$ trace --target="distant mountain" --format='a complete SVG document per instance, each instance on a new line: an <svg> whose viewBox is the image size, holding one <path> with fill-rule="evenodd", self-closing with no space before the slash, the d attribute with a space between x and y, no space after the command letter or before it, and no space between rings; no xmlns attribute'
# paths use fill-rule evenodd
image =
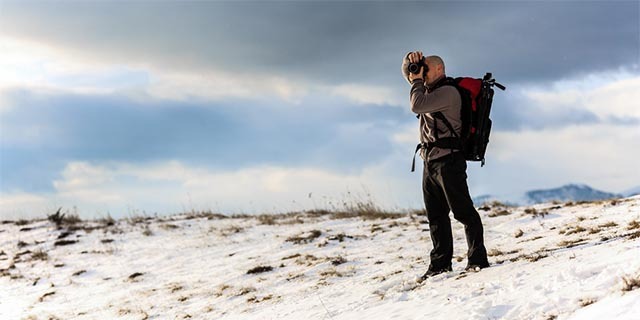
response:
<svg viewBox="0 0 640 320"><path fill-rule="evenodd" d="M584 184L569 184L558 188L537 190L530 191L525 193L525 196L529 204L555 201L591 201L609 199L623 196L619 194L610 193L594 189Z"/></svg>
<svg viewBox="0 0 640 320"><path fill-rule="evenodd" d="M548 202L557 201L565 202L572 201L592 201L631 196L633 194L640 194L640 188L635 189L631 189L623 194L616 194L594 189L584 184L569 184L557 188L533 190L527 192L519 196L506 196L484 195L473 198L474 204L478 206L488 202L497 201L508 204L525 205Z"/></svg>
<svg viewBox="0 0 640 320"><path fill-rule="evenodd" d="M512 197L507 197L505 196L499 197L492 195L480 195L482 196L473 197L472 200L474 204L474 205L479 206L483 204L488 204L492 202L499 202L508 205L512 205L516 206L520 205L520 201L517 200Z"/></svg>
<svg viewBox="0 0 640 320"><path fill-rule="evenodd" d="M491 195L481 195L472 198L474 204L479 205L491 202L495 200L495 201L499 201L498 198L495 197Z"/></svg>
<svg viewBox="0 0 640 320"><path fill-rule="evenodd" d="M635 195L639 195L640 193L640 186L636 186L636 187L629 189L626 190L622 192L623 196L626 197L630 197Z"/></svg>

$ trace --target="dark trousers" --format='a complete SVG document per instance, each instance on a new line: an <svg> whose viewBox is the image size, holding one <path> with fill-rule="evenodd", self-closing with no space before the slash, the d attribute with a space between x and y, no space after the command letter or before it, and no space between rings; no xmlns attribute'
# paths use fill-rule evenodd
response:
<svg viewBox="0 0 640 320"><path fill-rule="evenodd" d="M467 176L466 172L467 164L461 152L456 152L433 161L425 162L423 174L423 192L425 205L430 228L430 233L433 245L433 249L430 254L431 264L430 268L435 269L450 268L453 254L453 239L449 212L452 211L455 219L461 222L464 226L468 247L468 263L483 266L488 266L487 254L483 238L483 228L480 216L474 207L469 192L466 180Z"/></svg>

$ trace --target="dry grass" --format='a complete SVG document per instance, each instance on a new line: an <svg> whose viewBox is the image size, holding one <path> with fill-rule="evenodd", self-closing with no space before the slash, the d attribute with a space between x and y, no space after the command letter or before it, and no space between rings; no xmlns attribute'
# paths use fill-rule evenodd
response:
<svg viewBox="0 0 640 320"><path fill-rule="evenodd" d="M74 244L78 242L78 240L57 240L59 241L54 242L54 246L61 246Z"/></svg>
<svg viewBox="0 0 640 320"><path fill-rule="evenodd" d="M532 216L532 218L534 218L538 217L543 218L547 215L548 215L548 211L544 210L538 211L537 209L533 208L528 208L524 210L525 214L528 214Z"/></svg>
<svg viewBox="0 0 640 320"><path fill-rule="evenodd" d="M153 233L149 227L148 225L145 225L143 229L142 234L145 236L149 236L153 235Z"/></svg>
<svg viewBox="0 0 640 320"><path fill-rule="evenodd" d="M513 213L505 209L497 211L488 214L488 217L493 217L504 216L512 214Z"/></svg>
<svg viewBox="0 0 640 320"><path fill-rule="evenodd" d="M541 259L548 257L547 253L537 252L536 253L528 254L522 254L516 257L509 259L512 263L513 262L524 259L530 262L535 262Z"/></svg>
<svg viewBox="0 0 640 320"><path fill-rule="evenodd" d="M77 213L75 214L61 213L62 207L60 207L55 213L47 216L47 220L48 220L56 224L57 227L60 228L64 226L74 225L79 223L82 222Z"/></svg>
<svg viewBox="0 0 640 320"><path fill-rule="evenodd" d="M128 280L134 281L135 280L145 274L140 272L136 272L128 276Z"/></svg>
<svg viewBox="0 0 640 320"><path fill-rule="evenodd" d="M49 296L53 295L57 292L53 291L50 291L52 292L48 292L42 295L39 299L40 302L43 302L46 297Z"/></svg>
<svg viewBox="0 0 640 320"><path fill-rule="evenodd" d="M190 220L192 219L205 218L209 220L220 219L226 219L230 217L228 216L223 214L217 213L212 212L211 210L201 211L192 210L191 212L185 214L186 218L186 219Z"/></svg>
<svg viewBox="0 0 640 320"><path fill-rule="evenodd" d="M292 242L295 244L303 244L311 242L322 234L322 232L318 230L311 230L311 231L303 233L299 235L290 237L285 240L287 242Z"/></svg>
<svg viewBox="0 0 640 320"><path fill-rule="evenodd" d="M514 237L517 238L519 238L523 236L524 232L520 229L519 229L514 233Z"/></svg>
<svg viewBox="0 0 640 320"><path fill-rule="evenodd" d="M282 260L286 260L296 258L302 256L298 253L295 254L283 257Z"/></svg>
<svg viewBox="0 0 640 320"><path fill-rule="evenodd" d="M636 276L628 276L622 277L623 282L622 291L626 292L634 290L640 288L640 275Z"/></svg>
<svg viewBox="0 0 640 320"><path fill-rule="evenodd" d="M39 250L36 250L32 253L31 258L34 260L40 260L44 261L48 260L48 253L45 251L41 249L37 249Z"/></svg>
<svg viewBox="0 0 640 320"><path fill-rule="evenodd" d="M584 244L587 239L581 238L573 240L564 240L558 243L558 246L566 248L569 248L574 247L579 245Z"/></svg>
<svg viewBox="0 0 640 320"><path fill-rule="evenodd" d="M498 249L492 248L494 249L489 250L487 253L488 256L496 256L513 254L517 253L521 250L517 249L515 249L510 251L504 252Z"/></svg>
<svg viewBox="0 0 640 320"><path fill-rule="evenodd" d="M172 230L180 228L180 227L174 224L167 223L165 224L161 224L160 227L161 229L168 230Z"/></svg>
<svg viewBox="0 0 640 320"><path fill-rule="evenodd" d="M330 260L332 265L336 266L347 262L347 260L341 256L338 256L336 257L328 259Z"/></svg>
<svg viewBox="0 0 640 320"><path fill-rule="evenodd" d="M610 221L612 222L608 222L598 225L598 227L603 228L617 227L618 225L617 223Z"/></svg>
<svg viewBox="0 0 640 320"><path fill-rule="evenodd" d="M239 226L232 225L228 227L220 230L219 232L221 236L226 237L232 234L236 234L244 231L245 230L244 228Z"/></svg>
<svg viewBox="0 0 640 320"><path fill-rule="evenodd" d="M253 296L247 299L247 302L254 303L258 303L266 301L273 299L273 295L271 294L265 296L258 298L260 297Z"/></svg>
<svg viewBox="0 0 640 320"><path fill-rule="evenodd" d="M565 235L569 235L579 233L586 232L587 230L587 229L583 227L578 225L578 226L568 228L564 233Z"/></svg>
<svg viewBox="0 0 640 320"><path fill-rule="evenodd" d="M268 272L273 270L273 267L269 266L257 266L247 271L246 274L256 274L261 273Z"/></svg>
<svg viewBox="0 0 640 320"><path fill-rule="evenodd" d="M125 218L124 220L130 225L136 225L140 223L142 223L148 220L153 219L152 217L149 217L145 215L130 215L130 216Z"/></svg>
<svg viewBox="0 0 640 320"><path fill-rule="evenodd" d="M627 230L640 229L640 222L637 220L632 220L634 221L630 221L627 227Z"/></svg>
<svg viewBox="0 0 640 320"><path fill-rule="evenodd" d="M319 274L320 276L325 278L332 277L342 277L345 275L334 268L330 268L319 272Z"/></svg>
<svg viewBox="0 0 640 320"><path fill-rule="evenodd" d="M598 300L595 298L583 298L579 300L579 303L581 307L585 307L592 304L596 302Z"/></svg>
<svg viewBox="0 0 640 320"><path fill-rule="evenodd" d="M242 287L244 288L240 288L236 294L236 296L241 296L249 293L252 292L256 291L256 289L252 287Z"/></svg>
<svg viewBox="0 0 640 320"><path fill-rule="evenodd" d="M316 264L319 262L320 258L310 254L306 254L305 256L301 256L296 259L295 262L296 264L301 265L311 266Z"/></svg>
<svg viewBox="0 0 640 320"><path fill-rule="evenodd" d="M84 273L86 273L86 270L80 270L75 272L71 275L74 276L78 276Z"/></svg>
<svg viewBox="0 0 640 320"><path fill-rule="evenodd" d="M27 225L33 222L34 221L24 219L20 219L20 220L15 221L15 225L18 226L22 226Z"/></svg>
<svg viewBox="0 0 640 320"><path fill-rule="evenodd" d="M333 219L360 218L364 220L390 219L394 219L406 216L406 213L389 212L382 209L372 201L369 194L367 199L358 199L351 201L342 201L342 208L334 208L331 216Z"/></svg>
<svg viewBox="0 0 640 320"><path fill-rule="evenodd" d="M110 214L107 214L107 216L97 220L99 223L104 225L105 226L111 226L115 225L116 221L112 218Z"/></svg>

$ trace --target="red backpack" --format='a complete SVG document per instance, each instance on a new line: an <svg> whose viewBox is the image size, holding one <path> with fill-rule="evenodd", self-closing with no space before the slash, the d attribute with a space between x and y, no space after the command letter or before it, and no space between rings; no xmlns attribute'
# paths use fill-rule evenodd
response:
<svg viewBox="0 0 640 320"><path fill-rule="evenodd" d="M449 131L453 133L454 137L449 137L439 138L437 128L435 132L436 141L427 145L419 144L416 148L416 152L422 148L427 148L428 151L433 147L456 150L461 150L468 161L481 161L481 167L485 162L485 154L489 139L492 121L489 117L494 93L493 87L494 85L503 91L507 88L496 82L491 73L486 73L483 79L471 78L470 77L446 78L437 85L433 90L440 86L449 85L454 86L460 94L462 103L461 110L461 117L462 127L460 136L459 137L445 116L440 112L433 113L436 129L439 120L443 122ZM414 154L414 163L412 166L412 172L415 168L415 152Z"/></svg>

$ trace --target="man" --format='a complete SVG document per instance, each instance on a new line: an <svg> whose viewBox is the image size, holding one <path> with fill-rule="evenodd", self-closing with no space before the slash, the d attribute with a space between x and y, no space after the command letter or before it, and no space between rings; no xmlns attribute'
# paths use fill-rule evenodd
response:
<svg viewBox="0 0 640 320"><path fill-rule="evenodd" d="M405 78L411 84L410 99L411 111L419 115L420 139L422 147L420 155L424 159L423 182L423 194L433 247L430 256L430 266L420 280L451 270L451 262L453 254L453 239L449 211L453 212L454 218L463 224L468 246L466 270L478 271L489 266L483 238L483 228L480 216L474 207L467 187L466 160L459 148L435 146L436 140L460 136L462 124L461 117L461 97L457 89L451 85L446 85L448 81L443 60L437 56L426 56L427 72L423 79L423 68L416 74L410 73L407 69L409 63L417 63L422 60L422 51L408 53L404 58L402 68ZM437 115L439 111L456 132L456 136Z"/></svg>

